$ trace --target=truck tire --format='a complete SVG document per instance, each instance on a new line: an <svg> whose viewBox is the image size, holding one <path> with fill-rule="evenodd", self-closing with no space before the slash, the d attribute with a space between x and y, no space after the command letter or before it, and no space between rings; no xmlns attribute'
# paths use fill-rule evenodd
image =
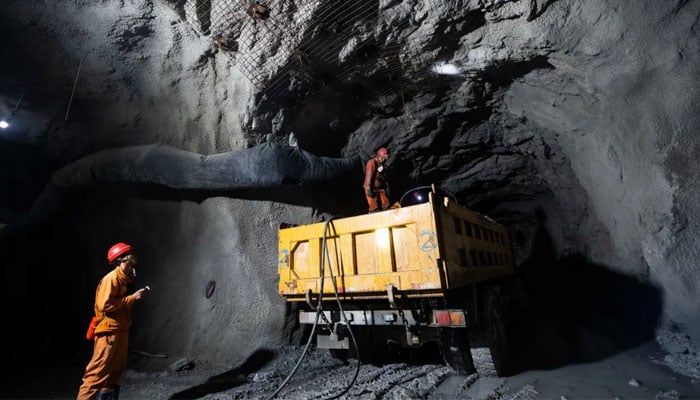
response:
<svg viewBox="0 0 700 400"><path fill-rule="evenodd" d="M456 328L440 328L440 346L443 358L446 364L459 374L464 375L469 375L476 372L470 349L468 333L466 329Z"/></svg>
<svg viewBox="0 0 700 400"><path fill-rule="evenodd" d="M487 297L486 310L487 331L486 334L493 365L498 376L506 376L511 372L512 360L510 346L508 315L499 295L496 291L491 291Z"/></svg>

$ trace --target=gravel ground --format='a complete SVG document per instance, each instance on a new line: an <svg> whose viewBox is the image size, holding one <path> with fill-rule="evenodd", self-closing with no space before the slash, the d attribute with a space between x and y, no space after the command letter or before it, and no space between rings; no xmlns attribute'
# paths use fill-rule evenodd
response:
<svg viewBox="0 0 700 400"><path fill-rule="evenodd" d="M324 350L310 350L293 377L275 398L284 399L327 399L340 395L341 399L459 399L517 400L554 399L655 399L659 400L700 399L700 382L693 367L697 359L680 366L678 360L689 355L685 336L662 333L657 339L625 350L607 352L594 360L561 362L545 369L540 362L522 360L521 372L505 378L458 375L439 362L439 354L402 355L373 364L361 364L355 383L345 392L357 369L357 362L352 358L347 364L333 358ZM292 370L304 350L298 346L290 346L271 350L257 350L241 366L228 366L181 358L155 358L133 352L129 360L130 369L124 374L120 399L198 399L219 400L242 399L267 399L272 395ZM81 354L61 362L59 368L48 368L28 374L20 372L3 375L9 381L2 384L1 399L74 399L88 354ZM591 332L582 332L586 343L580 348L602 348L612 345L607 338ZM551 355L541 353L541 347L527 357L549 359ZM563 347L549 340L552 349L561 352Z"/></svg>

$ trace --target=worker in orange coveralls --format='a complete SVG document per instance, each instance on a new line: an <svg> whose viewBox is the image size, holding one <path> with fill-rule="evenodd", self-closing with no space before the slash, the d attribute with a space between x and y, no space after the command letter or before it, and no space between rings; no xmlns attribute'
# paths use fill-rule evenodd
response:
<svg viewBox="0 0 700 400"><path fill-rule="evenodd" d="M384 175L385 166L383 165L389 156L388 151L384 146L377 150L375 157L367 161L365 169L364 189L369 208L370 213L387 209L390 207L389 200L387 193L388 188L388 184Z"/></svg>
<svg viewBox="0 0 700 400"><path fill-rule="evenodd" d="M94 350L92 358L87 366L78 395L77 400L97 399L104 400L118 400L119 388L119 380L126 367L128 350L128 337L131 320L131 309L134 302L142 299L148 289L141 289L127 296L127 288L135 276L135 266L137 262L133 247L125 243L117 243L108 250L107 257L109 264L115 268L102 278L96 290L94 309L98 322L94 331Z"/></svg>

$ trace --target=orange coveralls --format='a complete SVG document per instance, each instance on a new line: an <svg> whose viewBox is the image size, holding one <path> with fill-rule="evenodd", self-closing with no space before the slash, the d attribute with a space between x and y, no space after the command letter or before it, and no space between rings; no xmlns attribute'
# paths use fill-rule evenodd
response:
<svg viewBox="0 0 700 400"><path fill-rule="evenodd" d="M379 169L380 165L376 158L372 158L366 163L364 185L365 196L369 207L369 212L373 212L388 209L390 205L388 197L386 193L387 185L386 181L382 173ZM367 188L371 187L374 192L375 196L371 198L367 193Z"/></svg>
<svg viewBox="0 0 700 400"><path fill-rule="evenodd" d="M95 314L100 321L95 330L95 335L93 356L86 369L77 399L82 400L95 399L99 391L113 389L119 384L119 380L126 367L128 351L128 336L131 323L131 309L135 299L132 295L126 295L127 287L131 280L121 268L117 267L101 279L96 291L94 308Z"/></svg>

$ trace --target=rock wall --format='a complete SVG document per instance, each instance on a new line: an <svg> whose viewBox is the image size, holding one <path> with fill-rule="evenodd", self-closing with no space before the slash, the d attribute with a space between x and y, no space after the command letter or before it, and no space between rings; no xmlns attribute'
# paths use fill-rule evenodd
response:
<svg viewBox="0 0 700 400"><path fill-rule="evenodd" d="M697 246L687 239L688 215L695 214L698 205L683 195L685 187L697 180L696 173L688 169L674 171L668 164L678 157L678 144L692 135L697 126L698 90L693 81L699 67L697 36L698 6L684 2L657 4L638 4L633 7L619 2L602 4L555 3L548 12L546 34L555 50L547 58L554 68L546 74L528 76L510 86L505 98L506 112L525 118L541 132L544 141L555 144L573 170L573 182L578 182L584 190L590 206L589 212L609 234L611 249L601 252L593 240L595 232L582 234L577 247L592 259L632 275L644 277L661 286L668 317L686 322L698 333L697 303L692 300L700 288L693 282L698 270L691 257L680 263L680 258L697 252ZM694 146L689 146L681 153L692 154Z"/></svg>
<svg viewBox="0 0 700 400"><path fill-rule="evenodd" d="M4 11L8 17L5 42L13 50L16 64L7 65L5 78L31 87L24 100L25 105L45 110L43 115L50 120L31 125L23 118L22 109L14 119L18 125L24 123L31 132L19 132L17 140L29 137L46 146L53 158L66 163L103 148L158 142L201 153L210 153L244 147L243 128L246 121L246 111L252 96L250 82L233 67L228 58L212 56L209 41L200 37L165 3L150 1L100 2L53 2L29 3L16 1L6 5ZM70 111L68 105L79 65L80 71Z"/></svg>
<svg viewBox="0 0 700 400"><path fill-rule="evenodd" d="M62 289L71 293L65 300L70 310L65 316L43 307L32 316L66 326L49 339L38 337L37 351L49 353L58 349L81 349L84 320L90 315L96 282L107 270L103 254L113 241L126 241L139 248L138 285L150 284L153 296L136 307L132 343L135 349L200 360L239 363L259 347L279 346L284 340L285 306L276 289L276 230L280 223L307 223L315 218L302 194L283 195L285 201L300 205L287 205L268 192L258 201L254 195L238 192L249 200L218 197L207 200L177 195L121 186L92 188L75 199L76 203L50 222L54 227L13 238L3 252L9 261L3 265L3 276L18 288L5 293L9 298L26 300L26 304L53 302L53 291L28 291L43 264L66 268L66 274L56 270L42 276L49 282L63 282ZM206 155L250 146L243 133L252 96L251 82L233 67L228 57L214 57L208 40L200 37L165 3L146 1L13 3L4 8L9 16L6 40L17 53L16 64L5 77L32 85L15 120L17 129L8 132L6 138L43 148L57 167L106 148L148 143L162 143ZM83 63L67 122L63 120L80 59ZM45 110L44 119L31 122L24 108ZM208 300L204 291L209 281L216 281L215 294ZM28 319L21 309L10 317L19 324ZM32 334L13 336L19 342L37 339ZM24 251L37 252L30 258L21 255Z"/></svg>
<svg viewBox="0 0 700 400"><path fill-rule="evenodd" d="M284 344L285 318L285 303L277 293L277 243L276 230L280 223L303 223L314 217L308 207L293 207L267 201L255 201L220 198L212 198L201 203L154 200L128 200L121 210L111 209L117 222L102 235L81 238L93 248L101 248L100 244L123 238L139 248L140 261L136 286L149 285L152 289L148 298L134 308L133 348L152 353L165 353L172 362L184 356L195 362L212 361L234 365L242 362L254 351ZM215 287L212 297L206 298L207 287L213 280ZM96 267L90 274L93 281L100 278ZM95 265L102 265L96 258Z"/></svg>
<svg viewBox="0 0 700 400"><path fill-rule="evenodd" d="M537 256L530 245L538 232L546 232L557 258L575 254L604 267L661 287L665 319L676 320L700 336L697 221L700 205L695 195L700 147L697 142L700 54L698 34L700 3L684 1L514 1L378 2L373 23L347 35L345 46L311 73L313 80L289 81L280 93L278 80L254 84L240 57L212 47L212 38L195 33L174 3L130 0L121 2L11 2L4 7L8 20L2 40L16 54L15 63L4 65L1 87L17 91L23 82L32 86L15 120L39 113L32 123L5 135L43 148L58 166L105 148L157 142L204 154L252 146L266 140L281 144L292 144L322 155L366 156L382 144L391 148L395 194L416 185L436 183L455 193L461 202L499 218L524 238L519 261ZM73 257L82 258L81 295L72 299L72 305L89 303L104 251L115 240L131 241L142 249L143 276L155 290L138 311L135 347L237 362L248 348L282 342L285 310L275 291L275 225L280 222L308 222L316 218L315 210L362 209L361 197L351 199L360 206L336 203L312 190L299 201L264 193L243 198L171 199L164 192L132 192L128 188L103 210L104 194L90 193L56 224L76 225ZM315 1L284 1L279 6L302 42L316 21L292 16L323 6ZM271 39L271 48L259 53L259 65L274 79L285 64L274 57L292 54L275 48L289 42ZM3 273L29 286L32 276L11 269L28 266L18 257ZM80 59L81 71L67 122L63 119ZM207 300L202 293L209 280L218 282L214 296ZM452 65L454 75L435 75L434 66ZM277 35L261 21L258 38ZM54 260L34 255L31 261L43 266ZM397 48L400 56L388 58L383 46ZM72 313L76 325L85 316Z"/></svg>

